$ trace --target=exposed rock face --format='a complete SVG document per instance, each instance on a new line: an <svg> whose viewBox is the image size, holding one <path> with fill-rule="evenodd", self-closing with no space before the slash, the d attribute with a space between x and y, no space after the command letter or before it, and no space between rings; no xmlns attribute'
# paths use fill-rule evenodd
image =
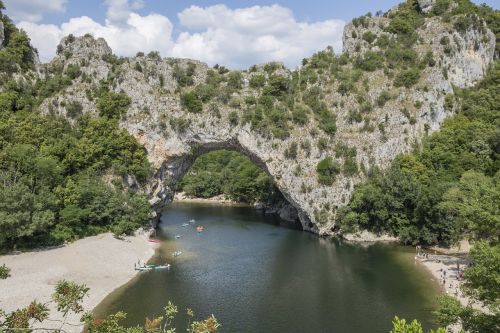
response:
<svg viewBox="0 0 500 333"><path fill-rule="evenodd" d="M0 21L0 49L3 48L3 44L5 36L4 33L4 25L2 21Z"/></svg>
<svg viewBox="0 0 500 333"><path fill-rule="evenodd" d="M429 12L432 8L436 0L418 0L418 3L421 10L425 13Z"/></svg>
<svg viewBox="0 0 500 333"><path fill-rule="evenodd" d="M418 32L420 38L415 47L420 57L431 51L437 64L423 69L417 84L411 88L395 87L392 80L381 70L365 72L360 82L364 97L373 107L364 123L352 121L350 112L361 107L356 94L340 93L341 80L334 77L307 84L322 90L329 111L337 116L337 132L327 147L317 144L325 136L318 132L318 123L311 121L291 129L289 137L282 139L262 134L248 122L243 121L246 112L240 105L246 105L246 97L259 97L259 92L247 85L253 75L271 76L260 66L243 73L243 88L232 94L230 103L214 102L204 104L202 113L195 114L186 112L181 103L176 71L192 67L192 87L206 82L209 69L207 65L196 61L139 56L121 61L110 59L111 51L103 39L94 40L91 36L63 39L58 50L58 55L49 66L79 64L84 74L61 94L45 101L41 109L66 115L63 101L78 101L86 112L97 113L95 102L88 92L99 87L100 80L108 80L115 92L124 91L132 100L131 106L121 120L121 126L129 131L147 150L155 172L147 188L153 206L158 211L173 198L173 186L184 174L200 154L219 149L230 149L240 151L271 175L283 195L295 208L304 229L323 235L333 234L335 225L337 208L348 203L354 186L366 179L366 173L339 174L331 186L318 184L316 166L326 156L331 156L341 164L344 160L336 154L335 148L342 144L356 149L355 163L364 171L373 167L386 168L398 154L406 152L426 134L438 129L443 120L454 111L445 108L445 96L453 91L453 86L464 87L471 86L482 78L488 65L492 62L495 46L495 37L488 29L470 30L463 34L454 31L452 25L437 18L428 18ZM366 27L347 24L344 33L344 51L353 59L369 50L376 51L378 46L371 45L361 37L367 30L380 37L389 19L384 17L369 19ZM302 147L294 159L287 158L283 152L294 143ZM272 75L288 78L295 77L299 74L279 67ZM393 97L382 106L377 106L377 100L385 90ZM446 51L440 41L446 35L452 42L452 52ZM238 114L240 121L230 122L230 115ZM422 1L421 5L424 9L432 1Z"/></svg>

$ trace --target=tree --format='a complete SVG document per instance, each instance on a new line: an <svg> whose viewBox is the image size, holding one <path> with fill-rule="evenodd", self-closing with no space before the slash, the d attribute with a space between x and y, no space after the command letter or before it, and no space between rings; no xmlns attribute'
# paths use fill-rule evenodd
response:
<svg viewBox="0 0 500 333"><path fill-rule="evenodd" d="M462 176L458 184L447 191L443 196L443 200L438 206L444 215L446 219L454 220L459 225L461 229L471 234L474 239L485 239L498 242L500 239L500 208L498 204L500 201L500 184L495 184L495 180L480 173L473 171L467 171Z"/></svg>
<svg viewBox="0 0 500 333"><path fill-rule="evenodd" d="M124 93L117 93L106 91L99 96L96 104L99 111L99 115L106 118L113 119L117 119L121 117L127 110L131 102L131 98Z"/></svg>
<svg viewBox="0 0 500 333"><path fill-rule="evenodd" d="M203 108L203 104L196 93L197 92L191 91L181 95L181 103L182 105L188 112L193 113L198 113L202 112Z"/></svg>
<svg viewBox="0 0 500 333"><path fill-rule="evenodd" d="M439 323L446 326L454 324L461 324L464 330L471 333L490 332L496 332L500 330L500 290L499 286L500 282L500 245L498 242L492 246L486 242L482 241L476 243L470 253L473 264L465 269L464 278L464 284L462 290L472 301L468 306L462 306L458 300L450 297L443 297L440 301L440 307L435 313ZM489 311L484 311L473 308L474 303L486 306Z"/></svg>
<svg viewBox="0 0 500 333"><path fill-rule="evenodd" d="M84 285L79 285L73 282L62 280L57 283L51 301L43 304L34 301L27 307L8 313L0 309L0 331L14 332L19 331L31 332L35 323L38 323L36 330L47 331L53 331L54 329L43 328L44 324L49 320L53 323L60 323L60 327L56 330L63 332L69 314L81 314L80 325L71 324L74 326L79 326L86 331L93 333L173 333L177 331L173 326L173 321L178 313L178 308L170 302L164 308L164 315L157 317L153 319L145 318L145 323L143 327L137 327L127 328L119 323L126 318L126 313L120 312L102 319L95 318L91 312L85 312L82 303L84 298L88 296L89 289ZM192 333L216 333L221 325L215 317L212 315L206 319L201 321L189 321L187 325L187 332ZM57 310L62 316L62 320L49 318L49 305L54 305ZM189 307L186 311L189 318L194 318L195 314Z"/></svg>
<svg viewBox="0 0 500 333"><path fill-rule="evenodd" d="M390 333L424 333L423 329L421 325L417 320L413 320L412 322L408 324L405 319L401 319L396 316L393 320L393 327ZM446 330L442 328L438 328L437 330L430 330L429 333L446 333Z"/></svg>
<svg viewBox="0 0 500 333"><path fill-rule="evenodd" d="M337 162L330 157L326 157L321 161L317 164L316 170L318 174L318 182L323 185L332 185L337 175L341 171L340 167Z"/></svg>

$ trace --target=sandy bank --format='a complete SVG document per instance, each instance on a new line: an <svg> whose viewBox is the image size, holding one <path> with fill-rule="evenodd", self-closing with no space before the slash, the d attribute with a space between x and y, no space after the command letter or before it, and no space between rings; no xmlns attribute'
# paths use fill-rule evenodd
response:
<svg viewBox="0 0 500 333"><path fill-rule="evenodd" d="M141 233L133 237L128 237L124 240L119 240L108 234L85 238L63 247L2 256L0 256L0 265L4 263L11 268L11 277L5 280L0 280L0 308L10 311L26 306L35 299L41 302L48 302L55 285L61 279L71 280L81 284L85 284L90 288L89 297L84 299L84 306L86 310L91 310L107 295L115 289L129 281L136 273L133 267L139 258L142 262L149 260L154 254L154 243L147 243L147 236ZM82 328L67 325L63 328L67 332L80 332ZM74 324L79 324L79 316L71 316L67 322ZM61 326L56 323L43 324L43 327L54 328ZM51 309L51 318L59 319L54 309Z"/></svg>
<svg viewBox="0 0 500 333"><path fill-rule="evenodd" d="M463 294L460 288L463 282L460 278L460 271L463 271L470 262L466 256L457 256L441 254L429 254L427 258L420 256L415 259L431 272L435 280L441 287L442 292L459 300L461 304L465 306L470 305L474 308L485 311L486 309L482 307L482 305L474 302L469 298Z"/></svg>
<svg viewBox="0 0 500 333"><path fill-rule="evenodd" d="M238 202L228 199L223 195L219 195L214 197L208 198L195 198L187 196L184 192L179 192L174 195L174 201L182 202L203 203L209 203L221 205L244 206L252 206L249 204Z"/></svg>

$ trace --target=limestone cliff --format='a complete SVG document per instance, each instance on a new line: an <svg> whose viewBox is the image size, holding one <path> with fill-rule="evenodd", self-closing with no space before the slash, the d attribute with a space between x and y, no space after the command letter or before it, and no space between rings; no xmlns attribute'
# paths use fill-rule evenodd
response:
<svg viewBox="0 0 500 333"><path fill-rule="evenodd" d="M3 43L5 38L4 31L4 25L2 21L0 21L0 50L3 46Z"/></svg>
<svg viewBox="0 0 500 333"><path fill-rule="evenodd" d="M390 12L382 17L369 17L347 24L344 33L344 54L336 57L330 48L306 60L300 69L291 71L278 64L255 66L246 71L228 71L221 67L213 69L198 61L183 59L161 59L154 53L147 56L140 54L133 58L116 58L103 39L95 39L91 36L64 38L58 48L58 55L51 63L40 67L39 71L49 77L56 67L66 71L69 66L78 66L81 74L68 88L43 103L42 110L71 117L66 109L70 102L81 104L83 112L97 113L96 92L104 82L115 92L123 92L131 98L131 103L119 124L134 135L147 150L155 171L146 189L157 212L173 198L172 188L200 154L217 149L233 149L244 153L271 175L287 200L296 208L304 229L323 235L334 233L337 208L348 203L355 185L365 180L371 168L386 168L397 154L408 151L428 133L437 130L445 118L453 113L453 88L472 86L482 78L494 55L496 37L481 23L461 32L440 17L424 17L412 47L419 74L412 77L410 71L398 65L377 65L378 57L389 56L390 50L384 49L382 41L396 39L396 35L387 31L392 16ZM317 164L326 157L331 157L341 166L332 184L328 186L318 182ZM202 111L189 112L185 96L194 90L200 97ZM407 70L412 83L398 82L398 77ZM419 1L423 11L428 11L433 1ZM336 118L336 131L325 125ZM218 89L210 95L203 90L214 86ZM315 105L319 105L320 113L316 112Z"/></svg>

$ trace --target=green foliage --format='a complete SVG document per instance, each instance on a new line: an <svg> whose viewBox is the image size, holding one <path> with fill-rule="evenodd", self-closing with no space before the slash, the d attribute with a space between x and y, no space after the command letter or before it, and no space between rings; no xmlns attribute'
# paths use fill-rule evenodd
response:
<svg viewBox="0 0 500 333"><path fill-rule="evenodd" d="M465 235L470 238L497 241L500 234L498 206L499 197L498 174L500 167L500 136L498 132L500 96L498 92L498 82L500 74L500 66L498 62L476 89L457 90L456 94L461 107L457 115L445 121L439 132L435 133L424 142L422 149L412 154L399 156L385 174L374 173L369 182L356 188L349 206L340 212L340 228L351 229L361 228L389 232L400 237L405 243L452 244Z"/></svg>
<svg viewBox="0 0 500 333"><path fill-rule="evenodd" d="M236 111L232 111L228 116L229 122L231 125L232 126L237 126L239 123L239 117L237 112Z"/></svg>
<svg viewBox="0 0 500 333"><path fill-rule="evenodd" d="M0 280L4 280L10 277L10 268L8 268L4 263L1 267L0 265Z"/></svg>
<svg viewBox="0 0 500 333"><path fill-rule="evenodd" d="M266 80L265 76L261 74L254 74L256 75L252 75L249 82L250 87L251 87L255 89L260 88L265 86Z"/></svg>
<svg viewBox="0 0 500 333"><path fill-rule="evenodd" d="M182 105L188 112L193 113L198 113L202 112L203 108L203 104L199 97L198 96L195 91L192 91L184 93L181 96L181 103Z"/></svg>
<svg viewBox="0 0 500 333"><path fill-rule="evenodd" d="M77 78L81 75L80 66L79 66L75 64L69 64L66 69L66 74L69 78L73 80Z"/></svg>
<svg viewBox="0 0 500 333"><path fill-rule="evenodd" d="M492 244L482 241L476 243L470 252L470 256L473 263L465 269L462 291L471 299L473 303L466 306L462 306L459 301L453 298L446 296L440 299L440 307L435 313L437 319L439 323L446 326L450 325L459 324L468 332L474 333L487 332L497 332L500 328L500 290L499 286L500 276L500 245L497 238ZM472 306L475 302L487 307L487 311L478 310Z"/></svg>
<svg viewBox="0 0 500 333"><path fill-rule="evenodd" d="M411 323L407 323L405 319L401 319L396 316L393 320L392 325L393 323L393 327L390 332L391 333L424 333L422 326L417 320L413 320ZM446 329L442 328L438 328L437 330L430 330L429 333L447 333Z"/></svg>
<svg viewBox="0 0 500 333"><path fill-rule="evenodd" d="M4 47L0 49L0 72L4 72L11 74L18 71L18 69L24 70L33 69L34 67L34 51L30 45L30 39L24 31L18 29L7 16L0 14L0 21L2 21L4 25L4 31L5 39L3 43Z"/></svg>
<svg viewBox="0 0 500 333"><path fill-rule="evenodd" d="M190 196L208 198L223 194L227 197L237 201L245 202L266 201L271 199L275 196L277 191L273 185L271 178L263 171L252 163L248 158L239 153L223 150L208 153L199 157L190 169L179 183L178 188Z"/></svg>
<svg viewBox="0 0 500 333"><path fill-rule="evenodd" d="M131 101L130 97L124 93L116 93L108 91L103 91L100 95L97 100L96 105L100 116L111 119L119 119L127 111Z"/></svg>
<svg viewBox="0 0 500 333"><path fill-rule="evenodd" d="M112 119L81 116L73 127L61 118L37 114L35 100L42 97L36 93L45 94L47 90L36 91L37 87L48 87L50 83L39 81L36 86L8 83L0 98L0 106L2 110L0 125L0 248L25 247L36 245L53 244L112 229L117 225L123 226L126 221L129 227L121 229L129 233L132 225L135 229L148 221L150 207L144 197L123 191L120 176L134 176L142 183L149 176L150 168L145 151L126 130L119 128L118 123ZM101 96L101 110L110 113L123 106L122 99L104 91ZM77 116L81 114L81 104L70 102L65 105L69 114ZM105 184L101 177L105 174L114 175L116 185Z"/></svg>
<svg viewBox="0 0 500 333"><path fill-rule="evenodd" d="M337 175L341 171L340 167L337 162L330 157L326 157L318 163L316 169L318 176L318 182L323 185L332 185Z"/></svg>
<svg viewBox="0 0 500 333"><path fill-rule="evenodd" d="M372 31L368 31L364 33L362 37L363 39L364 40L370 44L374 42L377 37Z"/></svg>
<svg viewBox="0 0 500 333"><path fill-rule="evenodd" d="M242 88L243 84L243 77L240 71L233 71L228 75L228 79L227 83L228 87L234 90L239 90Z"/></svg>
<svg viewBox="0 0 500 333"><path fill-rule="evenodd" d="M385 31L392 33L400 35L409 35L414 33L417 29L423 22L423 18L419 12L419 6L417 0L409 0L399 5L396 11L391 12L390 18L391 18L390 22Z"/></svg>
<svg viewBox="0 0 500 333"><path fill-rule="evenodd" d="M368 51L364 53L363 57L359 57L356 59L354 64L356 67L366 71L374 71L378 69L383 68L384 64L384 59L382 54L378 52Z"/></svg>
<svg viewBox="0 0 500 333"><path fill-rule="evenodd" d="M404 87L409 88L417 83L420 77L420 70L416 68L412 68L410 69L401 71L401 72L397 74L394 81L394 85L397 87Z"/></svg>
<svg viewBox="0 0 500 333"><path fill-rule="evenodd" d="M82 115L83 107L80 102L76 101L71 101L67 103L66 102L66 107L67 115L71 118L75 119L81 116Z"/></svg>
<svg viewBox="0 0 500 333"><path fill-rule="evenodd" d="M179 86L182 87L192 86L194 83L193 76L195 72L196 68L196 65L192 63L189 63L186 68L182 67L177 64L174 66L173 71L173 76L176 80L177 81Z"/></svg>

